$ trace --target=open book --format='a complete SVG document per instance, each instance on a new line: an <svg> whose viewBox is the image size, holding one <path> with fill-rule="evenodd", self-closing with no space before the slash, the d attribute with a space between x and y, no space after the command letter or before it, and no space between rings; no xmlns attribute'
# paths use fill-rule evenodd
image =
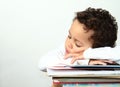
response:
<svg viewBox="0 0 120 87"><path fill-rule="evenodd" d="M55 65L47 68L47 73L49 76L58 77L63 77L61 76L66 77L81 77L88 76L90 77L101 76L99 77L104 76L115 76L120 78L120 65L71 65L57 64L59 65Z"/></svg>

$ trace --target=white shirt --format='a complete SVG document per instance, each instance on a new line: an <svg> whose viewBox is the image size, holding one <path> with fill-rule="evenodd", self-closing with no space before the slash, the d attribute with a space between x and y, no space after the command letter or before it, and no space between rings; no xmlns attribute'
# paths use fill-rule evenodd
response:
<svg viewBox="0 0 120 87"><path fill-rule="evenodd" d="M39 65L40 70L45 71L47 70L45 69L49 66L50 66L62 63L63 64L68 64L69 65L71 61L71 58L65 59L64 58L65 53L65 49L63 45L62 46L56 49L49 52L45 55L40 58ZM84 59L86 60L79 60L79 64L84 65L88 65L89 59ZM77 61L73 64L78 64Z"/></svg>
<svg viewBox="0 0 120 87"><path fill-rule="evenodd" d="M83 57L84 55L85 60L79 60L74 63L74 64L78 64L79 63L81 65L88 65L89 59L110 59L114 61L115 61L120 64L120 54L119 52L120 46L117 46L113 48L109 47L93 48L95 49L90 48L85 51L84 52ZM58 48L47 53L47 54L40 58L39 65L40 70L45 71L47 70L45 69L49 66L50 66L62 63L63 64L70 64L71 60L71 58L69 58L65 60L64 58L65 50L64 46L62 46Z"/></svg>
<svg viewBox="0 0 120 87"><path fill-rule="evenodd" d="M90 48L83 52L85 53L83 55L85 59L109 59L115 61L120 64L120 46L117 46L113 48L109 47L105 47L95 48Z"/></svg>

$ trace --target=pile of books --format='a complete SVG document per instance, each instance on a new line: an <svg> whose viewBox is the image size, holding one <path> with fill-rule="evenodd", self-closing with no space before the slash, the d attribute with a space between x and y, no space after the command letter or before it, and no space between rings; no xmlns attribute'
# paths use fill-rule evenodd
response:
<svg viewBox="0 0 120 87"><path fill-rule="evenodd" d="M59 65L55 65L47 68L47 73L49 76L56 77L83 77L88 76L90 77L101 76L99 77L104 76L109 76L113 77L112 76L116 77L120 77L120 65L71 65L57 64Z"/></svg>
<svg viewBox="0 0 120 87"><path fill-rule="evenodd" d="M57 64L59 65L55 65L47 68L47 72L48 76L51 76L53 80L53 84L63 84L63 86L61 87L120 87L120 65L71 65Z"/></svg>

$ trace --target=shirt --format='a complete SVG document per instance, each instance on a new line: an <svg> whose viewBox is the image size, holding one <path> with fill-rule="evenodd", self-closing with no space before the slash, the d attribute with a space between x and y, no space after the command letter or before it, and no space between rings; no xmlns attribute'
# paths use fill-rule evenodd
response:
<svg viewBox="0 0 120 87"><path fill-rule="evenodd" d="M109 59L115 61L120 64L120 54L119 52L120 46L117 46L113 48L109 47L92 48L88 48L88 49L84 51L83 56L84 56L84 60L78 60L73 64L78 65L76 64L84 65L88 65L89 59ZM60 47L49 52L45 55L40 58L39 65L40 70L45 71L46 71L47 67L62 63L63 64L70 64L71 60L71 58L65 59L64 60L65 50L64 46L60 46Z"/></svg>
<svg viewBox="0 0 120 87"><path fill-rule="evenodd" d="M88 49L84 51L83 55L85 59L109 59L115 61L120 64L120 46L117 46L113 48L109 47L105 47L95 48L88 48Z"/></svg>
<svg viewBox="0 0 120 87"><path fill-rule="evenodd" d="M66 64L70 65L71 59L73 58L64 59L65 51L64 45L60 46L60 47L49 52L40 58L39 65L39 69L43 71L46 71L47 67L52 66L58 64ZM79 60L79 64L78 61L75 62L74 65L80 64L81 65L88 65L89 59L84 59L86 60Z"/></svg>

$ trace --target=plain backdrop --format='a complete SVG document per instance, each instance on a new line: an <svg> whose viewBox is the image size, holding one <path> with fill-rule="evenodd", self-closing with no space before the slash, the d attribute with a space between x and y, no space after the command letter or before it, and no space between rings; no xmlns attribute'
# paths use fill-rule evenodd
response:
<svg viewBox="0 0 120 87"><path fill-rule="evenodd" d="M116 17L118 24L119 27L120 25L120 0L0 0L0 87L50 87L52 82L50 77L47 76L46 73L41 72L38 67L38 62L41 56L50 50L55 48L59 46L62 42L63 43L72 22L75 12L84 10L89 7L102 8L109 10L111 14L115 17ZM119 34L118 32L118 38L117 43L119 46L120 40Z"/></svg>

